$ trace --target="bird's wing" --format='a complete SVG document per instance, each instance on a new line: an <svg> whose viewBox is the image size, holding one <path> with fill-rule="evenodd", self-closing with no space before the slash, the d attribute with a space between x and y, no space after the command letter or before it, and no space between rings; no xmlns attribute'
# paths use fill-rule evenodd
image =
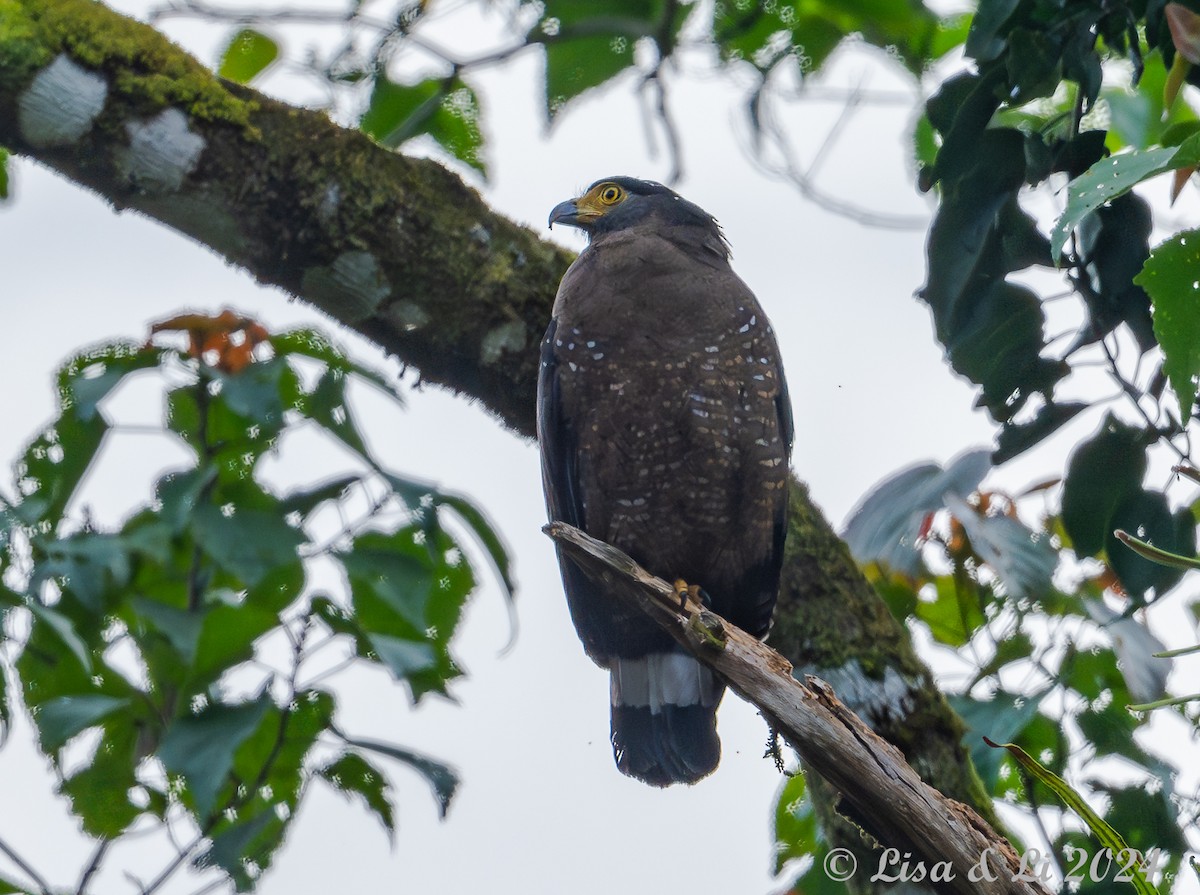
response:
<svg viewBox="0 0 1200 895"><path fill-rule="evenodd" d="M542 344L538 383L537 426L542 465L543 486L549 518L586 531L586 507L583 499L579 465L580 459L577 436L563 409L558 359L555 350L557 319L552 319ZM611 603L598 594L596 585L557 547L565 593L574 623L588 655L599 664L607 667L608 653L603 637L606 627L601 609L611 609Z"/></svg>
<svg viewBox="0 0 1200 895"><path fill-rule="evenodd" d="M775 502L772 523L772 549L763 562L748 568L741 582L746 601L755 600L746 616L756 623L747 625L747 631L764 638L769 630L778 593L786 541L790 489L785 485ZM774 401L779 435L784 451L784 467L788 467L794 435L794 421L788 388L777 344L773 344L774 371L780 387Z"/></svg>
<svg viewBox="0 0 1200 895"><path fill-rule="evenodd" d="M577 466L578 460L577 439L562 411L561 390L555 346L558 321L552 318L542 343L537 395L537 430L542 462L543 486L550 520L565 522L582 530L585 524L584 511Z"/></svg>

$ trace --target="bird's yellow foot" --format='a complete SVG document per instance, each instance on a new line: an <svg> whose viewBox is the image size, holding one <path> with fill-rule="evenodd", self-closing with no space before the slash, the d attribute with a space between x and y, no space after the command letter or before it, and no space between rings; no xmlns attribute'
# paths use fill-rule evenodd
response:
<svg viewBox="0 0 1200 895"><path fill-rule="evenodd" d="M707 596L699 585L689 585L685 580L680 578L675 580L673 585L675 594L679 599L679 610L683 611L686 607L687 600L689 596L697 602L703 605L707 604Z"/></svg>

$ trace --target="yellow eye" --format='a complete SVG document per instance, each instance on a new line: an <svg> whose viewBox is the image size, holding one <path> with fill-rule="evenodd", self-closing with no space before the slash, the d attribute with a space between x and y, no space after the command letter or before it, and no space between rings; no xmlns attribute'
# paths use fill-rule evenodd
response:
<svg viewBox="0 0 1200 895"><path fill-rule="evenodd" d="M600 201L607 205L612 205L617 203L623 198L624 194L623 190L618 186L614 184L609 184L602 189L599 195Z"/></svg>

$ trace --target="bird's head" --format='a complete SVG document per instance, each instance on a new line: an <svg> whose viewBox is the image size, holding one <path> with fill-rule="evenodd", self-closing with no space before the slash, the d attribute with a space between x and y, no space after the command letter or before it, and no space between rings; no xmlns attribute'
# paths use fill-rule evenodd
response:
<svg viewBox="0 0 1200 895"><path fill-rule="evenodd" d="M580 197L559 203L550 213L549 226L559 223L575 227L592 236L632 227L653 217L663 225L691 225L710 229L719 235L719 228L714 218L698 206L684 199L672 190L660 183L623 176L614 176L595 181Z"/></svg>

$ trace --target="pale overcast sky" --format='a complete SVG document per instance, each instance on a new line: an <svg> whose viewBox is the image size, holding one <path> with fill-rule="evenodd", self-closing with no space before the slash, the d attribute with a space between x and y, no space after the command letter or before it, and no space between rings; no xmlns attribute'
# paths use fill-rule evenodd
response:
<svg viewBox="0 0 1200 895"><path fill-rule="evenodd" d="M441 823L424 782L402 769L393 774L400 825L395 848L365 810L316 784L261 890L264 895L330 891L556 893L769 892L783 887L771 878L771 815L780 777L762 754L767 728L753 710L730 694L721 711L722 763L716 774L694 787L653 790L616 772L608 740L608 679L583 654L567 615L551 546L540 532L544 512L535 446L503 432L482 410L435 389L411 392L403 414L364 399L372 442L391 467L472 496L504 532L516 564L520 629L513 651L498 656L510 633L503 604L485 569L456 650L470 675L453 686L458 705L431 698L415 712L386 677L358 673L339 691L344 729L417 748L454 764L463 782L447 820ZM719 218L733 246L735 268L757 293L780 336L798 425L793 466L837 525L872 483L906 464L944 459L993 438L989 419L971 409L974 393L944 367L927 312L910 294L922 283L924 231L875 231L831 215L756 172L741 149L746 133L735 82L711 77L673 85L672 95L685 147L686 178L677 189ZM375 348L275 290L262 288L205 249L134 214L116 214L101 200L24 161L13 163L15 199L0 210L7 341L0 369L0 463L8 464L53 411L52 368L78 348L104 339L144 337L147 322L186 308L206 311L229 305L261 317L271 329L317 324L367 362L398 372ZM519 221L543 228L550 207L600 176L617 173L662 179L670 162L650 155L630 77L577 103L547 138L541 111L536 52L474 80L484 107L492 181L472 181L495 207ZM89 850L58 801L25 719L19 719L0 757L0 790L8 809L0 813L0 834L56 883L72 882ZM906 167L908 108L863 109L825 165L824 187L883 210L923 215L929 207L911 186ZM180 462L181 455L128 440L106 461L109 474L93 476L91 501L119 516L158 470ZM833 83L905 90L878 53L851 52L834 67ZM810 101L791 106L792 128L805 156L813 152L839 112L838 104ZM148 874L164 859L149 844L106 872L95 892L131 892L120 871ZM168 32L210 64L227 30L171 20ZM1014 484L1025 484L1058 468L1043 457L1005 472ZM461 16L443 42L472 37L474 25ZM127 394L112 409L155 416ZM139 15L149 6L143 0L121 0L111 5ZM321 458L306 455L287 458L301 475ZM556 229L554 237L578 250L582 239ZM295 87L279 77L265 85L283 93Z"/></svg>

